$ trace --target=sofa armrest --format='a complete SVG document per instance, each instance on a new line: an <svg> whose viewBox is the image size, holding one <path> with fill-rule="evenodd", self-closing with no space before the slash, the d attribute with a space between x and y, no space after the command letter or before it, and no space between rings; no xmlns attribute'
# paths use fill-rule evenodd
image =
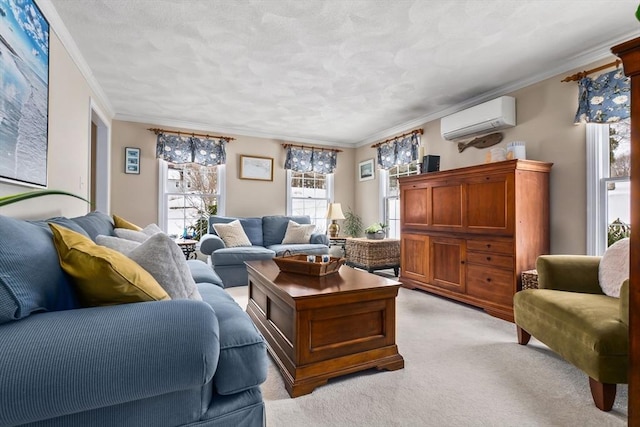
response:
<svg viewBox="0 0 640 427"><path fill-rule="evenodd" d="M329 244L329 239L327 235L318 233L314 233L311 235L310 242L312 244L323 244L328 246Z"/></svg>
<svg viewBox="0 0 640 427"><path fill-rule="evenodd" d="M211 255L214 251L226 247L223 240L218 236L214 234L206 234L201 237L200 241L200 250L203 254L207 255Z"/></svg>
<svg viewBox="0 0 640 427"><path fill-rule="evenodd" d="M623 322L629 327L629 279L624 281L620 290L620 317Z"/></svg>
<svg viewBox="0 0 640 427"><path fill-rule="evenodd" d="M201 387L210 381L215 373L220 352L218 320L212 308L204 302L188 300L137 303L35 314L21 320L0 325L0 359L2 363L0 370L0 425L17 425L86 410L119 404L177 391Z"/></svg>
<svg viewBox="0 0 640 427"><path fill-rule="evenodd" d="M601 257L580 255L544 255L537 258L536 267L538 274L538 284L539 288L596 294L603 294L602 290L599 284L598 272L599 264Z"/></svg>

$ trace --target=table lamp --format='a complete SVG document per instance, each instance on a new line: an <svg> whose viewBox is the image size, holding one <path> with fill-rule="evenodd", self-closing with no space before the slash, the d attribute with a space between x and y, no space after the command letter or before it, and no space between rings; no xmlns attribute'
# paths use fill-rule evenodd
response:
<svg viewBox="0 0 640 427"><path fill-rule="evenodd" d="M337 219L345 219L344 215L342 211L340 203L330 203L329 206L326 218L331 219L332 223L328 226L328 230L330 237L337 237L340 231L340 227L337 223Z"/></svg>

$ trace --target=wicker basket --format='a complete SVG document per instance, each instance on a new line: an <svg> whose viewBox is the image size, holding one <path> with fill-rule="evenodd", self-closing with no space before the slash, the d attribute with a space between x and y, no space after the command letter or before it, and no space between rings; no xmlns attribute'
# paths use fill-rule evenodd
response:
<svg viewBox="0 0 640 427"><path fill-rule="evenodd" d="M529 289L538 289L538 275L537 270L532 270L524 271L521 273L522 285L522 290Z"/></svg>
<svg viewBox="0 0 640 427"><path fill-rule="evenodd" d="M337 273L340 267L344 264L345 260L344 258L331 257L329 262L319 262L322 258L319 256L315 256L316 263L307 261L307 255L293 255L291 256L276 257L272 259L278 266L282 272L293 273L314 276L322 276Z"/></svg>
<svg viewBox="0 0 640 427"><path fill-rule="evenodd" d="M346 242L346 254L348 263L352 263L358 265L365 266L369 268L395 266L400 264L400 241L397 239L388 239L378 240L362 238L349 238Z"/></svg>

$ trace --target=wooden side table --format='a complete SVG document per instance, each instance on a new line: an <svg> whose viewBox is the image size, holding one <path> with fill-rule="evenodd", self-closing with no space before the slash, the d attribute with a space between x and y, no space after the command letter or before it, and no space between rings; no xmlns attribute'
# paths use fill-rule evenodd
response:
<svg viewBox="0 0 640 427"><path fill-rule="evenodd" d="M175 240L176 243L180 248L183 252L187 260L192 259L197 259L196 249L196 245L199 241L188 239L184 239L180 238Z"/></svg>
<svg viewBox="0 0 640 427"><path fill-rule="evenodd" d="M398 277L400 264L400 239L383 239L379 240L363 238L346 238L346 264L350 266L366 269L369 273L378 270L392 268L394 269L394 274Z"/></svg>

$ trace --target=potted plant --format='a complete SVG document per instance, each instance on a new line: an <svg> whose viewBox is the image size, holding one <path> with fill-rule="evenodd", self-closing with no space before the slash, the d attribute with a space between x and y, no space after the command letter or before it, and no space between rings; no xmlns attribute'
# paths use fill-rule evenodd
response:
<svg viewBox="0 0 640 427"><path fill-rule="evenodd" d="M348 212L344 213L345 219L343 223L343 230L346 235L350 237L357 237L361 236L363 227L362 221L359 215L355 214L349 207L347 211Z"/></svg>
<svg viewBox="0 0 640 427"><path fill-rule="evenodd" d="M385 238L387 225L382 223L374 223L365 229L365 234L368 239L373 239L380 240Z"/></svg>

